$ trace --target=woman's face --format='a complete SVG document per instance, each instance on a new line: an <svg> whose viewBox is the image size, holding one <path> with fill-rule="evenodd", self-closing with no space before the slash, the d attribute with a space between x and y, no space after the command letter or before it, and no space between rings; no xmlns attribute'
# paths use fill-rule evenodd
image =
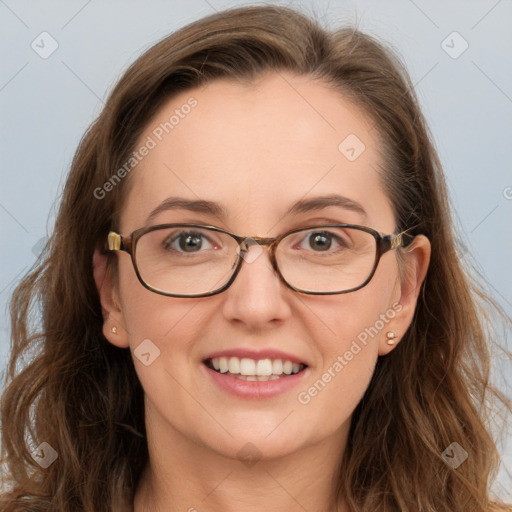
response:
<svg viewBox="0 0 512 512"><path fill-rule="evenodd" d="M149 435L160 440L182 438L203 449L239 459L248 450L269 458L284 455L313 444L345 440L352 413L368 387L377 359L394 348L386 343L386 333L392 331L400 339L410 322L428 250L421 245L407 255L412 278L400 283L395 250L384 254L370 284L352 293L320 296L300 294L285 286L271 267L267 248L252 247L234 283L221 294L200 298L173 298L152 293L139 283L128 254L119 252L119 286L102 286L102 304L110 312L103 331L113 344L130 348L146 397L146 415ZM120 233L124 235L147 225L187 222L217 226L244 237L274 237L294 228L332 223L352 223L371 227L386 235L395 232L393 209L378 179L381 162L376 131L369 118L340 95L313 79L283 73L266 75L252 85L220 80L203 87L185 91L168 102L148 125L135 148L150 147L130 176L132 182L121 217ZM281 376L265 381L243 379L211 368L213 360L223 356L235 373L238 360L271 360L272 372ZM218 213L165 205L168 198L216 203ZM315 199L336 194L350 200L288 212L297 202L311 205ZM301 363L306 368L295 375L282 374L277 360ZM254 373L252 361L241 363ZM116 335L109 329L116 324Z"/></svg>

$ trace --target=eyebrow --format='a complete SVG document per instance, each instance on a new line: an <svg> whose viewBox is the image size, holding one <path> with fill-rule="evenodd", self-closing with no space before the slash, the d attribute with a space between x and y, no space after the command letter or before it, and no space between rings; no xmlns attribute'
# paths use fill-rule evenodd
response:
<svg viewBox="0 0 512 512"><path fill-rule="evenodd" d="M349 198L336 194L329 194L331 195L320 196L308 199L302 199L297 201L285 212L285 216L322 210L334 206L349 210L361 215L366 221L368 217L367 213L361 204ZM176 209L182 209L197 213L207 214L221 218L228 217L226 209L216 202L200 199L196 200L192 200L179 197L169 197L152 210L148 217L147 221L151 220L161 212Z"/></svg>

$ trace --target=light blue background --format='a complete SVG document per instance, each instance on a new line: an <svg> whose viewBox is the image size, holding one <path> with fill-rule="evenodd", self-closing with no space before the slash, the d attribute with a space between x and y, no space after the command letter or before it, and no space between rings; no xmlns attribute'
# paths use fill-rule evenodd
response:
<svg viewBox="0 0 512 512"><path fill-rule="evenodd" d="M9 320L6 310L9 296L18 280L34 262L41 241L51 229L55 205L74 151L85 130L102 108L102 101L123 70L144 50L164 36L191 21L226 7L242 5L250 2L213 0L167 1L50 1L0 0L0 170L0 262L0 366L4 368L9 346ZM512 4L511 0L451 1L398 0L394 1L325 1L287 2L292 6L301 6L332 26L354 24L388 42L406 62L434 136L447 177L456 221L467 245L486 281L488 289L508 314L512 316L512 152ZM512 438L508 436L508 447L502 447L508 473L502 471L495 491L512 500ZM58 42L58 48L48 59L42 59L31 47L31 43L44 30ZM440 43L455 30L469 43L468 49L455 60L446 53ZM455 52L462 42L452 38L454 47ZM506 378L512 384L510 372Z"/></svg>

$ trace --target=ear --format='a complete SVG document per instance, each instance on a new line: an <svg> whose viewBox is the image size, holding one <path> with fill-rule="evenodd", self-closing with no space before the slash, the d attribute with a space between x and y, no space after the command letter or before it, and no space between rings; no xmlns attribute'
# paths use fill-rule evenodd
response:
<svg viewBox="0 0 512 512"><path fill-rule="evenodd" d="M394 302L393 309L397 312L395 317L389 325L380 342L379 349L379 355L386 355L394 349L409 327L413 319L418 297L421 289L421 286L426 276L430 260L431 248L430 241L423 235L417 235L414 240L407 248L403 250L403 263L405 266L402 279L399 285L400 296L398 302ZM395 334L395 344L391 345L387 343L387 332L391 332Z"/></svg>
<svg viewBox="0 0 512 512"><path fill-rule="evenodd" d="M96 249L93 255L93 273L96 286L99 296L101 304L104 322L103 323L103 333L109 342L118 347L126 349L129 345L127 332L125 328L125 320L120 305L117 287L113 281L112 276L107 267L108 256Z"/></svg>

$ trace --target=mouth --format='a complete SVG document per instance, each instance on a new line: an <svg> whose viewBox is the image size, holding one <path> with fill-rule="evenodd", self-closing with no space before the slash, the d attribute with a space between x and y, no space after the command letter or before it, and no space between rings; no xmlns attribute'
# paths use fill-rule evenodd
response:
<svg viewBox="0 0 512 512"><path fill-rule="evenodd" d="M307 367L307 365L284 359L271 359L269 358L263 359L241 358L232 356L230 357L217 357L205 359L204 363L208 368L218 373L235 378L239 380L250 381L266 381L283 379L303 372Z"/></svg>

